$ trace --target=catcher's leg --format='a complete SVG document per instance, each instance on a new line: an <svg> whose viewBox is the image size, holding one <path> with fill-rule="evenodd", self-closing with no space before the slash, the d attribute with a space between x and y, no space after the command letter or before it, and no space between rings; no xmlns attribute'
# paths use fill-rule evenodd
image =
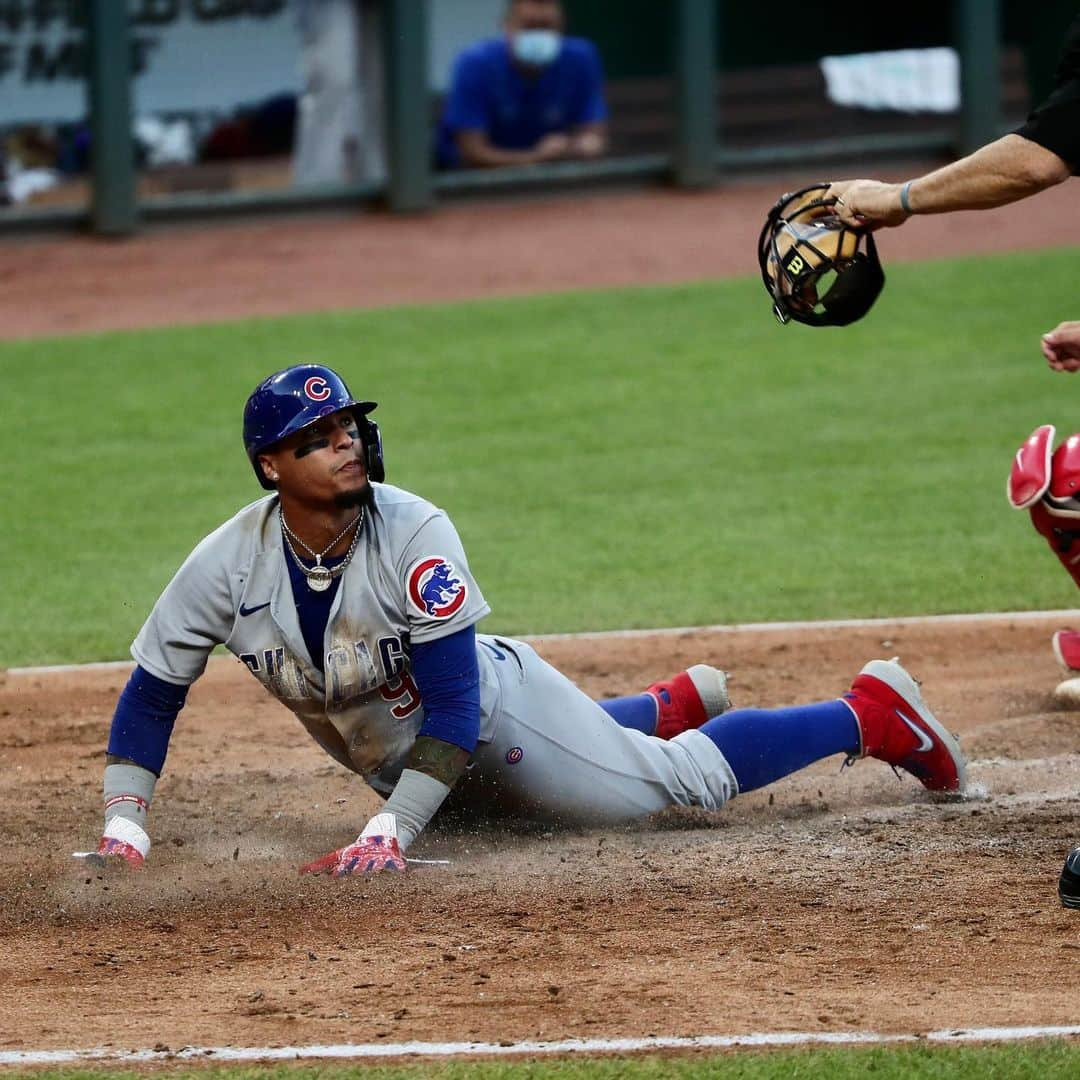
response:
<svg viewBox="0 0 1080 1080"><path fill-rule="evenodd" d="M1040 425L1014 454L1007 486L1007 497L1014 508L1028 510L1033 525L1076 584L1080 586L1080 437L1073 434L1054 451L1055 428L1051 425ZM1080 632L1064 628L1053 635L1052 646L1057 660L1070 677L1058 686L1054 695L1059 702L1074 707L1080 706Z"/></svg>
<svg viewBox="0 0 1080 1080"><path fill-rule="evenodd" d="M1080 587L1080 518L1062 516L1043 500L1030 507L1029 511L1034 527L1046 540L1052 550L1076 584ZM1054 689L1053 698L1058 704L1071 708L1080 708L1080 632L1067 628L1058 631L1053 635L1052 646L1056 658L1068 677Z"/></svg>

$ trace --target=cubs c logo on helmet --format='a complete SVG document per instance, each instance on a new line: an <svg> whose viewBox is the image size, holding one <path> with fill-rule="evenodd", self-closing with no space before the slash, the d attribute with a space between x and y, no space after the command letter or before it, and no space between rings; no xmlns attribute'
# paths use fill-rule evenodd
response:
<svg viewBox="0 0 1080 1080"><path fill-rule="evenodd" d="M448 619L462 608L467 598L467 587L464 581L456 576L453 564L442 556L429 556L417 562L408 573L407 588L409 599L416 609L428 616L437 619Z"/></svg>
<svg viewBox="0 0 1080 1080"><path fill-rule="evenodd" d="M324 401L330 397L332 391L325 379L320 376L314 376L307 379L304 385L304 392L307 397L313 401Z"/></svg>

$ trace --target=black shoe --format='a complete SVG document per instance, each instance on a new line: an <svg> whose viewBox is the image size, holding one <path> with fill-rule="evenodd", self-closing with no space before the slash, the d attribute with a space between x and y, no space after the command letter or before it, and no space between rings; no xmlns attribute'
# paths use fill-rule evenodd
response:
<svg viewBox="0 0 1080 1080"><path fill-rule="evenodd" d="M1066 859L1060 876L1058 888L1059 897L1063 906L1069 908L1080 909L1080 845L1072 850Z"/></svg>

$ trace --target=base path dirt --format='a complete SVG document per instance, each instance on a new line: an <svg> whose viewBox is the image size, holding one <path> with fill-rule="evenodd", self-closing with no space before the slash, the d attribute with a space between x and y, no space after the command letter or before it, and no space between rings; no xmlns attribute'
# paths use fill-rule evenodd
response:
<svg viewBox="0 0 1080 1080"><path fill-rule="evenodd" d="M736 705L775 706L836 697L868 658L898 655L920 678L939 719L958 734L971 763L972 799L935 804L912 778L869 760L842 771L835 757L712 814L673 811L634 829L557 832L511 822L472 830L449 822L423 836L412 853L450 866L413 866L404 876L340 882L298 878L295 867L351 838L378 804L369 789L326 757L237 662L215 659L181 716L152 814L153 858L142 874L99 875L70 857L97 842L105 733L126 669L0 675L0 1050L96 1047L270 1046L340 1043L840 1031L921 1032L951 1027L1079 1024L1080 914L1060 908L1054 887L1065 851L1080 839L1080 713L1055 710L1049 694L1060 677L1048 645L1054 619L538 640L538 649L596 697L632 692L693 662L710 661L730 670ZM364 214L151 230L125 244L74 237L12 240L0 254L0 334L14 337L299 311L752 273L757 228L773 199L808 178L781 177L696 195L659 191L453 205L411 221ZM882 237L885 260L1080 243L1071 184L996 212L915 221Z"/></svg>
<svg viewBox="0 0 1080 1080"><path fill-rule="evenodd" d="M701 194L668 189L447 204L428 214L402 219L380 212L277 218L202 226L157 226L126 242L107 242L88 237L8 239L0 247L0 338L221 320L252 316L647 283L675 282L755 273L758 234L768 210L780 194L820 179L815 173L735 181ZM1022 203L992 211L916 219L880 235L880 252L886 262L1079 244L1075 183L1067 183ZM917 176L924 162L895 177ZM770 309L762 291L762 313Z"/></svg>
<svg viewBox="0 0 1080 1080"><path fill-rule="evenodd" d="M973 795L965 802L935 803L912 778L869 759L841 772L839 756L735 801L718 813L669 812L637 828L559 832L513 823L476 829L449 823L422 836L410 854L451 864L412 867L406 875L340 882L297 877L296 866L351 839L378 803L362 782L324 756L297 722L232 659L214 660L181 717L152 812L152 863L140 874L89 871L69 856L97 840L104 733L126 669L8 676L0 687L0 968L0 1049L214 1045L255 1046L390 1042L868 1030L897 1033L973 1027L1080 1023L1075 987L1080 918L1057 905L1056 877L1069 842L1080 840L1080 714L1054 710L1048 696L1059 675L1047 645L1053 621L998 622L537 641L539 650L595 696L626 693L699 660L729 667L736 705L776 706L837 696L868 658L898 654L919 677L940 721L957 733L969 758Z"/></svg>

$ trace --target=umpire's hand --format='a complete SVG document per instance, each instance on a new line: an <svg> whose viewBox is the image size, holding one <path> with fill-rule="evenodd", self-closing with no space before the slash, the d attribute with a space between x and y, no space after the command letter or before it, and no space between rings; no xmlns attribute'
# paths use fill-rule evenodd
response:
<svg viewBox="0 0 1080 1080"><path fill-rule="evenodd" d="M1041 350L1052 371L1073 372L1080 370L1080 321L1065 321L1041 337Z"/></svg>
<svg viewBox="0 0 1080 1080"><path fill-rule="evenodd" d="M900 196L902 185L866 179L832 181L826 193L826 198L836 197L835 213L844 223L853 228L868 229L900 225L908 219L909 215L902 207Z"/></svg>

